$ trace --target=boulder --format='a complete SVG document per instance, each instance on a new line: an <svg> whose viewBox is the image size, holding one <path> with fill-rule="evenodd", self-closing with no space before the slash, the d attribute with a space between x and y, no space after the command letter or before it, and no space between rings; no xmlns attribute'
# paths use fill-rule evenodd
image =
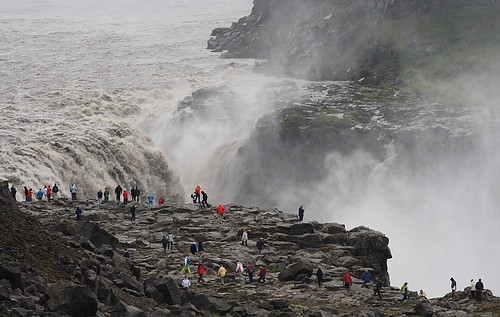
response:
<svg viewBox="0 0 500 317"><path fill-rule="evenodd" d="M301 247L319 247L323 245L323 241L321 237L317 234L306 234L302 236L297 240L297 241Z"/></svg>
<svg viewBox="0 0 500 317"><path fill-rule="evenodd" d="M163 296L165 302L171 305L180 305L181 303L181 293L179 288L177 284L173 278L165 278L157 282L154 286Z"/></svg>
<svg viewBox="0 0 500 317"><path fill-rule="evenodd" d="M10 282L12 289L14 289L18 288L22 290L24 290L25 285L21 274L21 269L17 266L11 265L13 264L0 263L0 280L3 279L7 280Z"/></svg>
<svg viewBox="0 0 500 317"><path fill-rule="evenodd" d="M367 255L371 254L375 251L382 252L387 255L387 258L392 258L389 248L388 249L389 240L383 233L370 229L366 227L360 226L349 231L348 244L355 248L355 255Z"/></svg>
<svg viewBox="0 0 500 317"><path fill-rule="evenodd" d="M52 311L73 316L81 317L92 316L96 314L98 307L98 302L96 296L87 288L83 286L72 284L66 284L68 283L60 284L59 283L50 285L47 292L50 297L47 302L47 307Z"/></svg>
<svg viewBox="0 0 500 317"><path fill-rule="evenodd" d="M347 232L344 224L332 223L328 223L323 225L320 231L325 233L332 234L346 234Z"/></svg>
<svg viewBox="0 0 500 317"><path fill-rule="evenodd" d="M136 307L129 305L125 304L124 302L120 301L114 306L112 311L111 312L111 316L114 317L144 317L146 316L145 312Z"/></svg>
<svg viewBox="0 0 500 317"><path fill-rule="evenodd" d="M301 275L302 275L312 276L313 271L313 267L311 263L302 260L300 261L295 263L289 266L284 270L278 274L278 280L281 281L288 281L295 280Z"/></svg>
<svg viewBox="0 0 500 317"><path fill-rule="evenodd" d="M433 316L433 315L435 312L435 308L431 305L429 301L425 300L423 300L416 304L416 305L414 308L416 314L420 316Z"/></svg>
<svg viewBox="0 0 500 317"><path fill-rule="evenodd" d="M112 248L116 248L119 242L119 240L115 237L102 228L96 223L88 222L84 222L80 227L80 235L86 239L92 242L96 248L100 248L104 245L108 245L112 247Z"/></svg>

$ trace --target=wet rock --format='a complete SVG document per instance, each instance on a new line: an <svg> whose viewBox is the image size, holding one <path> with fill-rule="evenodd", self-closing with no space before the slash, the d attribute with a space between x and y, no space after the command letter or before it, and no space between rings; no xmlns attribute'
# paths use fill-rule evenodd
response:
<svg viewBox="0 0 500 317"><path fill-rule="evenodd" d="M429 301L423 300L425 301L420 301L414 308L416 314L420 316L431 316L435 313L435 309L431 304Z"/></svg>
<svg viewBox="0 0 500 317"><path fill-rule="evenodd" d="M299 276L303 275L307 275L308 277L312 277L313 268L312 264L303 260L300 261L289 266L284 270L278 274L278 280L281 281L287 281L296 280Z"/></svg>
<svg viewBox="0 0 500 317"><path fill-rule="evenodd" d="M49 298L47 302L47 307L52 311L73 316L91 316L95 315L98 309L98 302L96 297L87 287L78 285L63 283L65 284L53 284L49 287L48 292Z"/></svg>
<svg viewBox="0 0 500 317"><path fill-rule="evenodd" d="M144 317L146 316L145 312L136 307L129 305L125 304L124 302L120 301L120 302L116 304L111 312L111 316L114 317Z"/></svg>
<svg viewBox="0 0 500 317"><path fill-rule="evenodd" d="M165 278L167 279L162 279L155 283L154 286L163 296L165 302L171 305L176 305L174 304L180 305L182 301L181 300L181 293L179 288L177 284L173 278Z"/></svg>

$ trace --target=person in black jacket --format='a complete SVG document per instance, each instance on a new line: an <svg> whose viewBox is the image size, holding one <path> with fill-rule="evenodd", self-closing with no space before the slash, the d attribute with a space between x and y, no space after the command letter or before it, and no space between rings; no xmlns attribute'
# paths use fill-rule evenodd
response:
<svg viewBox="0 0 500 317"><path fill-rule="evenodd" d="M318 281L318 285L320 288L323 281L323 275L324 275L322 270L319 266L316 273L316 274Z"/></svg>
<svg viewBox="0 0 500 317"><path fill-rule="evenodd" d="M475 294L476 302L480 302L482 299L482 292L484 288L484 284L482 283L481 279L479 279L475 286Z"/></svg>
<svg viewBox="0 0 500 317"><path fill-rule="evenodd" d="M116 200L118 202L120 202L120 198L122 193L122 189L120 185L119 185L115 188Z"/></svg>

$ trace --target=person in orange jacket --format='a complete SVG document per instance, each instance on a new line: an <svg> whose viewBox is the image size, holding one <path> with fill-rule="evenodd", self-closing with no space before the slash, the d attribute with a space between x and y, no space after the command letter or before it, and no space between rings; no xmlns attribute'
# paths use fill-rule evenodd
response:
<svg viewBox="0 0 500 317"><path fill-rule="evenodd" d="M194 191L197 196L195 201L193 202L196 202L196 199L199 204L201 201L201 188L198 184L198 186L196 186L195 191Z"/></svg>
<svg viewBox="0 0 500 317"><path fill-rule="evenodd" d="M218 208L217 206L217 213L219 216L219 218L222 224L223 221L223 218L225 209L223 205L222 204L219 204Z"/></svg>

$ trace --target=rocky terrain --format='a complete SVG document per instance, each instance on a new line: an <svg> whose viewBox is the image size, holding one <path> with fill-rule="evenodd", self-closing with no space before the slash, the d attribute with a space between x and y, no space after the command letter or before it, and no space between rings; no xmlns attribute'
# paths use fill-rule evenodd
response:
<svg viewBox="0 0 500 317"><path fill-rule="evenodd" d="M278 211L227 204L224 221L220 223L213 208L205 208L196 203L177 206L164 205L150 208L140 203L135 223L130 221L128 207L111 202L100 205L93 201L70 202L64 199L52 202L13 202L8 192L7 183L3 181L0 211L2 235L0 239L0 316L275 316L496 316L500 310L500 300L486 290L484 303L476 304L469 296L470 290L458 291L456 299L449 295L431 300L418 299L414 291L410 300L402 302L398 287L391 287L386 263L392 256L388 246L389 240L384 234L362 226L349 230L337 223L298 222L296 216ZM203 240L204 253L192 256L193 262L203 261L208 270L204 282L198 284L196 274L188 274L192 282L190 289L181 289L181 266L191 244ZM235 274L235 262L266 267L268 273L266 283L247 283L247 277ZM375 278L383 282L383 301L374 296L371 287L364 287L359 277L367 269ZM174 233L174 251L163 252L160 240L167 233ZM347 269L353 275L354 283L349 293L341 284L341 276ZM228 270L224 286L216 278L216 271L222 263ZM314 274L318 266L325 272L325 283L319 288ZM240 238L243 228L249 232L249 246L240 245ZM265 239L263 254L258 256L255 244L259 238ZM74 211L77 205L83 209L83 220L74 221ZM131 258L122 257L122 251L127 248Z"/></svg>

